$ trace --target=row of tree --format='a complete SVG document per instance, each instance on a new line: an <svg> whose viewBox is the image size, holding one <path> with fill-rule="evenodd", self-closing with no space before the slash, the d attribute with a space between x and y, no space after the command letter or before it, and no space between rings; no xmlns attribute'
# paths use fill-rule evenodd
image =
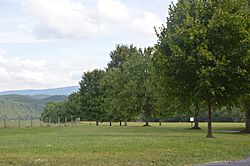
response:
<svg viewBox="0 0 250 166"><path fill-rule="evenodd" d="M124 120L126 125L127 121L139 116L144 118L146 122L145 126L149 125L148 121L150 116L163 117L178 112L192 113L197 121L200 110L207 109L208 113L208 132L207 137L213 137L212 132L212 111L224 107L232 108L235 107L245 109L246 113L246 130L250 133L250 104L249 100L250 88L250 32L249 5L247 0L229 0L225 1L217 0L179 0L176 5L172 4L169 9L169 16L165 25L156 30L158 41L154 47L150 47L143 49L138 48L132 45L117 45L116 49L110 53L111 60L106 69L101 71L97 69L84 73L81 80L79 92L72 94L67 102L68 114L72 114L82 117L87 120L95 120L97 125L99 121L107 120L112 121L120 121ZM64 103L53 104L46 106L44 116L56 108L60 108ZM195 128L199 128L197 122Z"/></svg>

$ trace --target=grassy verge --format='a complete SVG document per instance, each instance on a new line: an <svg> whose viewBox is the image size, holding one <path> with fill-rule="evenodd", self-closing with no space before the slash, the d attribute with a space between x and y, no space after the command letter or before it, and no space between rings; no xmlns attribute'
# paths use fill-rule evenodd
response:
<svg viewBox="0 0 250 166"><path fill-rule="evenodd" d="M165 123L159 128L157 123L151 123L153 127L141 127L143 123L130 123L127 127L123 126L121 127L116 124L110 127L106 122L97 127L86 122L77 126L63 127L44 127L10 128L0 128L0 165L99 165L189 165L213 161L237 159L243 158L250 155L250 135L244 134L220 133L213 133L216 138L212 139L205 138L206 134L206 124L201 124L202 130L198 131L190 130L190 124L186 123ZM245 124L239 123L214 123L214 129L219 130L237 130L243 128Z"/></svg>

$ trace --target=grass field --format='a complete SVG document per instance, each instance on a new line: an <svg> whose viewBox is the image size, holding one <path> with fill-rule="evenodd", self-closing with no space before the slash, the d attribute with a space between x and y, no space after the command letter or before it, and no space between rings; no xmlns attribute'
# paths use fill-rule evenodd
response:
<svg viewBox="0 0 250 166"><path fill-rule="evenodd" d="M245 157L250 156L250 134L239 134L215 132L214 135L217 138L211 139L205 138L206 134L206 124L201 124L202 130L198 131L190 130L190 124L186 123L165 123L159 128L156 123L151 123L153 127L141 127L143 123L129 123L127 127L123 126L121 127L116 124L111 127L106 124L102 124L98 127L85 123L77 126L63 127L36 127L14 128L0 128L0 165L93 165L132 165L136 166L145 165L189 165L224 160L240 159ZM214 123L214 130L238 130L244 127L244 123Z"/></svg>

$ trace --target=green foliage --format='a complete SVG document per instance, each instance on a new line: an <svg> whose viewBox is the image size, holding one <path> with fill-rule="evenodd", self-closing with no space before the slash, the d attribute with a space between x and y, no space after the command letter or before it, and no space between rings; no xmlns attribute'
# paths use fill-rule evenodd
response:
<svg viewBox="0 0 250 166"><path fill-rule="evenodd" d="M134 92L134 87L132 87L133 82L133 78L137 78L137 71L129 70L129 65L136 64L139 62L134 58L142 56L140 52L137 48L132 45L128 46L124 45L118 45L115 50L111 52L110 57L111 57L111 61L108 65L105 75L101 82L102 89L104 90L104 105L107 110L109 117L116 120L125 120L133 118L140 109L138 105L135 104L135 97L132 92Z"/></svg>
<svg viewBox="0 0 250 166"><path fill-rule="evenodd" d="M104 76L101 82L101 86L104 94L104 106L107 111L109 119L124 120L130 119L140 115L141 114L147 117L153 114L154 91L155 75L153 68L152 61L153 48L148 48L143 51L137 48L132 45L129 47L125 45L119 46L118 44L117 49L111 52L111 57L112 61L107 65L109 66L106 71Z"/></svg>
<svg viewBox="0 0 250 166"><path fill-rule="evenodd" d="M42 117L44 122L58 123L59 117L60 119L60 123L63 122L65 122L67 119L68 122L73 120L73 121L77 118L81 117L82 115L82 113L80 107L80 94L79 92L75 92L68 97L67 100L59 102L48 102L44 108L42 113Z"/></svg>
<svg viewBox="0 0 250 166"><path fill-rule="evenodd" d="M74 92L76 93L72 93L68 98L67 103L68 111L71 116L73 116L74 120L76 118L83 118L83 115L84 117L82 110L81 112L81 107L80 92Z"/></svg>
<svg viewBox="0 0 250 166"><path fill-rule="evenodd" d="M34 96L12 95L1 95L0 98L0 117L2 120L5 115L8 119L15 119L19 117L19 115L20 115L22 119L30 119L31 115L34 118L40 118L42 112L44 107L48 102L61 101L66 100L67 96Z"/></svg>
<svg viewBox="0 0 250 166"><path fill-rule="evenodd" d="M249 14L248 5L246 0L241 0L215 1L211 0L205 1L195 0L181 1L175 5L171 5L170 10L166 25L161 28L157 38L159 38L157 48L160 53L156 59L158 65L161 65L162 72L165 77L166 85L179 99L188 98L195 104L199 104L205 102L208 106L209 113L211 116L211 108L220 107L224 105L231 105L235 104L239 97L249 92L250 72L250 56L249 52L250 44ZM210 124L209 130L212 128Z"/></svg>
<svg viewBox="0 0 250 166"><path fill-rule="evenodd" d="M97 121L102 120L105 113L105 112L102 105L103 99L102 92L100 88L100 81L102 78L104 74L104 71L95 69L96 70L94 70L90 72L85 72L82 77L82 79L80 83L80 93L81 97L80 98L81 104L81 108L84 114L84 119L91 120L95 120Z"/></svg>
<svg viewBox="0 0 250 166"><path fill-rule="evenodd" d="M103 108L105 109L106 113L106 118L104 118L108 121L118 121L123 120L123 115L120 107L119 106L120 100L124 100L118 97L121 97L119 96L118 96L122 88L120 82L121 81L120 79L122 78L121 71L113 68L107 69L100 83L100 87L103 92Z"/></svg>
<svg viewBox="0 0 250 166"><path fill-rule="evenodd" d="M47 103L46 108L45 106L44 110L42 114L43 120L45 122L50 122L57 123L58 121L58 119L59 117L61 122L61 118L64 119L64 118L61 117L67 117L66 116L65 112L66 113L68 111L64 110L66 109L65 104L67 103L63 102L57 102L59 103L53 102L49 102L51 103Z"/></svg>
<svg viewBox="0 0 250 166"><path fill-rule="evenodd" d="M132 54L130 58L128 58L126 62L124 64L124 74L125 74L128 81L127 86L125 90L129 92L130 96L130 104L131 102L133 109L137 111L135 112L138 114L142 114L147 118L153 115L153 107L155 96L154 98L155 84L155 75L152 60L153 49L152 48L148 48L143 51L139 50L137 54Z"/></svg>
<svg viewBox="0 0 250 166"><path fill-rule="evenodd" d="M135 46L131 45L130 46L124 45L117 45L115 50L111 51L110 56L111 60L109 64L108 62L108 68L117 68L121 69L122 67L122 66L127 59L130 55L138 53L138 49Z"/></svg>
<svg viewBox="0 0 250 166"><path fill-rule="evenodd" d="M170 8L170 15L167 21L167 27L163 27L158 35L159 40L157 49L162 53L161 58L164 58L164 73L168 79L168 86L193 98L194 101L209 100L215 105L221 105L230 104L240 95L245 92L249 84L249 66L250 62L249 55L249 16L246 10L247 2L242 0L240 1L231 0L227 1L180 1L175 5Z"/></svg>

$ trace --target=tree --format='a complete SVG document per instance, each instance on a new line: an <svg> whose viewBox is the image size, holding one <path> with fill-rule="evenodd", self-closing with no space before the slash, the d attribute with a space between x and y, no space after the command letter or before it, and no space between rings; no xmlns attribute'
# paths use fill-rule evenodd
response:
<svg viewBox="0 0 250 166"><path fill-rule="evenodd" d="M145 126L149 126L149 118L153 113L153 105L154 99L153 95L154 89L154 78L155 74L153 69L152 60L153 48L138 49L132 45L128 46L124 45L120 46L118 45L115 50L111 52L111 57L112 61L108 65L104 78L102 82L102 87L106 90L105 93L105 106L107 106L109 110L108 112L110 117L116 112L116 118L118 114L125 119L125 125L127 124L127 120L135 116L142 115L145 117L146 122Z"/></svg>
<svg viewBox="0 0 250 166"><path fill-rule="evenodd" d="M49 102L45 107L42 114L43 120L45 122L51 122L56 123L58 122L58 118L60 118L60 122L65 122L65 118L69 119L71 114L69 112L68 106L67 102Z"/></svg>
<svg viewBox="0 0 250 166"><path fill-rule="evenodd" d="M115 101L117 101L117 95L120 90L119 81L117 80L119 76L119 74L116 69L113 69L111 68L106 70L104 75L100 82L100 86L102 91L103 91L103 108L105 109L106 115L107 120L110 122L110 126L112 125L112 121L121 121L122 119L122 118L116 105L119 104Z"/></svg>
<svg viewBox="0 0 250 166"><path fill-rule="evenodd" d="M247 93L249 86L250 65L249 50L249 18L247 0L229 0L225 1L215 0L209 0L205 1L199 0L179 0L176 5L171 5L170 10L166 25L162 27L157 35L158 39L157 49L160 53L159 58L162 66L165 79L167 85L179 99L185 97L191 99L194 104L199 104L204 102L207 106L208 112L208 132L207 137L212 138L212 109L226 105L233 105L241 95Z"/></svg>
<svg viewBox="0 0 250 166"><path fill-rule="evenodd" d="M80 96L81 98L80 93L81 92L75 92L71 94L70 94L67 101L68 109L69 114L73 117L70 118L75 118L73 119L80 117L82 120L84 117L83 112L81 110L81 105L80 101L81 103Z"/></svg>
<svg viewBox="0 0 250 166"><path fill-rule="evenodd" d="M111 59L111 61L108 65L105 76L104 77L102 85L106 91L105 99L104 100L106 104L104 105L108 106L109 111L109 114L114 114L114 112L116 116L119 120L123 119L125 122L125 127L127 124L127 120L132 118L132 117L136 115L138 108L136 108L134 99L132 95L131 94L131 78L127 69L127 63L130 58L135 56L139 56L141 55L138 48L132 45L129 46L125 45L117 45L115 50L111 51L110 55ZM108 93L107 91L108 88Z"/></svg>
<svg viewBox="0 0 250 166"><path fill-rule="evenodd" d="M98 122L102 119L105 113L103 107L102 108L103 98L103 94L100 88L100 81L102 78L104 74L104 72L105 71L96 69L90 72L85 72L82 77L82 79L80 82L80 92L81 108L83 109L84 115L89 120L95 120L96 122L96 126L98 126Z"/></svg>
<svg viewBox="0 0 250 166"><path fill-rule="evenodd" d="M125 89L129 92L130 96L130 102L136 113L144 115L145 119L145 123L146 122L144 126L149 126L149 119L153 114L153 107L155 96L154 98L155 84L155 75L152 60L153 52L153 48L148 47L142 51L140 48L137 54L131 54L131 55L124 64L123 66L124 72L129 81L127 83L127 89Z"/></svg>
<svg viewBox="0 0 250 166"><path fill-rule="evenodd" d="M117 45L115 50L111 51L110 56L111 60L108 64L108 68L111 68L122 69L122 66L127 59L129 57L133 54L139 53L138 52L138 50L135 46L131 45L130 46L124 45Z"/></svg>

